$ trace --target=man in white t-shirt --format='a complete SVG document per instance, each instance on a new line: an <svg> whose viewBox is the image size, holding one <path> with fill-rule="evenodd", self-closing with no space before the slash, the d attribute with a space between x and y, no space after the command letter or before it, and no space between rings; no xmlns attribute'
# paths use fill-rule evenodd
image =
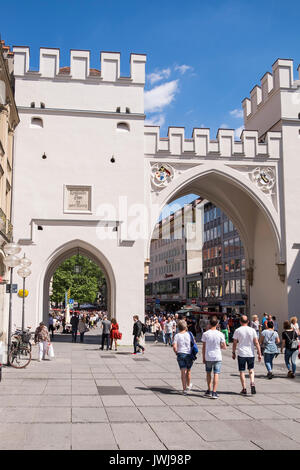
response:
<svg viewBox="0 0 300 470"><path fill-rule="evenodd" d="M236 360L236 350L237 348L238 364L239 369L242 388L241 395L247 395L245 376L246 363L249 371L249 373L251 390L251 394L255 394L256 390L254 382L254 370L255 350L255 346L258 354L258 361L261 362L261 352L259 344L256 333L254 329L248 326L248 320L247 316L243 315L240 320L241 326L235 330L233 337L233 343L232 358Z"/></svg>
<svg viewBox="0 0 300 470"><path fill-rule="evenodd" d="M202 347L203 363L205 364L207 377L207 382L208 388L204 396L208 398L216 399L218 398L217 389L219 377L222 361L222 356L221 349L226 349L226 343L224 334L217 330L218 320L216 316L211 317L209 322L210 326L209 330L203 333L202 337L202 341L203 345ZM212 385L212 370L214 375ZM213 384L213 389L211 389Z"/></svg>

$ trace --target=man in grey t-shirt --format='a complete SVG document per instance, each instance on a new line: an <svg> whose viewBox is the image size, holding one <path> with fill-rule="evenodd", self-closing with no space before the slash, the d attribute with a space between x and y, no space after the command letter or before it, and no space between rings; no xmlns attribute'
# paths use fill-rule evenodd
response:
<svg viewBox="0 0 300 470"><path fill-rule="evenodd" d="M107 350L111 349L110 348L110 335L111 325L111 321L108 320L106 316L104 316L102 322L102 344L100 349L103 350L104 348L104 342L106 341L107 346Z"/></svg>

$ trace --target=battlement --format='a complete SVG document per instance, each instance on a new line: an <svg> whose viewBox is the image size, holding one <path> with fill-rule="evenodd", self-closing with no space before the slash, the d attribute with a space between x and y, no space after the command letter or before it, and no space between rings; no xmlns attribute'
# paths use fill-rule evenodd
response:
<svg viewBox="0 0 300 470"><path fill-rule="evenodd" d="M33 75L36 77L60 80L61 79L99 81L120 84L124 83L143 85L145 84L145 71L146 55L140 54L131 54L130 59L130 77L120 77L120 52L101 52L100 57L101 70L95 69L90 69L90 51L80 50L70 50L70 66L64 67L60 66L60 50L55 48L40 48L39 72L30 71L30 51L29 47L13 46L14 60L14 74L16 77Z"/></svg>
<svg viewBox="0 0 300 470"><path fill-rule="evenodd" d="M244 130L241 135L241 141L235 141L234 130L228 129L218 129L217 140L210 140L210 129L196 128L193 131L192 139L186 139L184 128L178 127L169 127L168 134L168 138L160 138L160 128L157 126L145 126L145 154L157 156L160 155L171 155L189 158L194 156L197 157L213 157L217 156L221 157L244 158L262 158L279 159L281 155L281 132L269 132L266 136L265 143L258 143L258 131L248 131Z"/></svg>
<svg viewBox="0 0 300 470"><path fill-rule="evenodd" d="M277 59L272 66L272 73L266 72L260 81L261 85L260 86L256 85L250 92L250 98L245 98L242 103L244 114L244 119L245 125L250 118L255 115L258 110L279 90L294 89L298 87L294 84L293 71L293 59ZM300 71L298 67L299 74L300 76Z"/></svg>

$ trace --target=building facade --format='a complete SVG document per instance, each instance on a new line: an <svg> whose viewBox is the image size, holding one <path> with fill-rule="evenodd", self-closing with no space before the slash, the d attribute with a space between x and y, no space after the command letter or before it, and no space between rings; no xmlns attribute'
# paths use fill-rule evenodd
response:
<svg viewBox="0 0 300 470"><path fill-rule="evenodd" d="M6 243L12 240L13 233L12 218L12 196L13 174L13 146L15 130L19 122L19 119L14 97L13 57L9 47L5 45L4 41L0 41L0 341L7 342L8 320L8 294L6 294L6 283L9 282L9 273L5 266L3 261L5 256L3 248Z"/></svg>
<svg viewBox="0 0 300 470"><path fill-rule="evenodd" d="M200 301L203 307L211 311L222 311L225 313L246 313L247 307L247 303L245 271L245 260L244 249L239 234L232 221L228 218L226 214L213 204L209 202L205 204L204 211L204 221L203 270L204 288L203 300Z"/></svg>
<svg viewBox="0 0 300 470"><path fill-rule="evenodd" d="M289 314L296 313L298 306L298 286L296 280L300 270L300 231L297 214L300 195L299 164L300 98L300 81L293 78L293 61L279 59L272 65L272 74L265 74L260 87L253 88L250 98L244 101L245 129L239 142L235 140L234 130L220 128L215 139L211 139L208 129L198 128L193 130L192 138L185 138L184 128L170 127L167 138L160 138L159 126L146 126L144 113L145 55L130 54L130 76L120 76L120 53L101 52L101 68L91 69L89 51L71 50L69 64L60 64L60 50L41 48L39 70L31 71L29 47L14 47L14 68L16 96L20 121L16 132L14 194L14 237L26 250L26 254L32 261L32 274L28 280L27 321L34 325L48 316L50 280L57 266L65 259L78 252L93 259L101 266L107 280L109 314L117 318L125 344L132 341L132 314L144 315L144 271L149 263L151 240L162 207L179 197L193 193L215 203L232 221L240 234L245 252L249 313L269 311L284 319ZM20 306L15 296L14 307L17 323Z"/></svg>

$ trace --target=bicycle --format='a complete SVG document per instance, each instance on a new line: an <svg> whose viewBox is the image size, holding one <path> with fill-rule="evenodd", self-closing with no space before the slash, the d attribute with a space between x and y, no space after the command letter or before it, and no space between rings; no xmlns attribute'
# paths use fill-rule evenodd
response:
<svg viewBox="0 0 300 470"><path fill-rule="evenodd" d="M8 362L12 367L20 369L27 367L30 362L32 357L31 354L31 348L32 346L30 342L31 337L33 333L29 332L28 329L23 331L18 330L12 335L12 339L10 348L8 356Z"/></svg>

